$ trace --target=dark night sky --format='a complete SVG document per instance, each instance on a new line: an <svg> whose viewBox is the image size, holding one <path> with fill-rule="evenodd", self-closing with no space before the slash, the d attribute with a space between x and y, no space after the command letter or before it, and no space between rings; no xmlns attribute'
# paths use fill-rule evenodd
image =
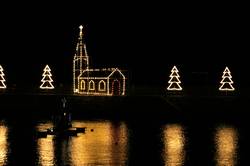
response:
<svg viewBox="0 0 250 166"><path fill-rule="evenodd" d="M231 70L234 80L242 85L246 85L250 83L250 79L243 75L247 73L249 50L249 20L245 11L235 7L233 5L229 6L209 7L205 5L198 7L189 4L190 7L176 5L174 6L169 6L161 4L145 4L144 6L140 4L118 4L114 8L108 4L82 5L60 4L60 6L55 5L33 4L29 7L23 3L21 8L17 3L15 7L10 5L5 7L10 10L2 12L0 17L1 23L0 32L1 48L0 63L4 68L10 84L26 85L27 86L40 84L42 70L45 64L49 64L52 69L57 85L71 83L72 75L72 60L79 31L77 27L81 24L87 25L86 40L91 65L97 67L113 67L117 66L129 70L129 78L130 82L138 85L146 84L151 85L162 85L166 84L172 65L177 65L184 80L192 84L191 78L195 75L200 75L201 78L208 73L209 77L208 82L216 82L226 64Z"/></svg>

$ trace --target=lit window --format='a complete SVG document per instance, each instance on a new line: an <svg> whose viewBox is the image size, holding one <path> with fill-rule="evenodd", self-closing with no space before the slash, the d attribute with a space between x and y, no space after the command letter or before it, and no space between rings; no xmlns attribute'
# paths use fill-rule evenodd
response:
<svg viewBox="0 0 250 166"><path fill-rule="evenodd" d="M99 91L105 91L106 89L105 81L101 80L99 83L98 87Z"/></svg>
<svg viewBox="0 0 250 166"><path fill-rule="evenodd" d="M85 90L85 81L83 80L81 80L81 90Z"/></svg>
<svg viewBox="0 0 250 166"><path fill-rule="evenodd" d="M89 90L95 90L95 84L93 80L92 79L89 83Z"/></svg>

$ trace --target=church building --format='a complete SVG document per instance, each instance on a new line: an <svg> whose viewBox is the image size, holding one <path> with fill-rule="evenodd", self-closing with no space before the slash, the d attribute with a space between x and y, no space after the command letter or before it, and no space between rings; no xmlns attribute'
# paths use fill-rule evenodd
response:
<svg viewBox="0 0 250 166"><path fill-rule="evenodd" d="M76 48L76 52L74 56L73 63L73 92L77 94L87 95L91 96L121 96L125 95L126 85L126 78L120 69L116 68L93 69L89 68L89 57L87 53L85 41L84 43L83 25L79 27L80 31L79 36Z"/></svg>

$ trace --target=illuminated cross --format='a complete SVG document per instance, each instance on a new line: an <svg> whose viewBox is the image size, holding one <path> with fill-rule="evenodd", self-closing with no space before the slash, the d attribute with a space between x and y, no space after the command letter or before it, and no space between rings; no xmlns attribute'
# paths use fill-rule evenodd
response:
<svg viewBox="0 0 250 166"><path fill-rule="evenodd" d="M81 24L79 27L80 31L80 35L82 35L82 31L83 27Z"/></svg>

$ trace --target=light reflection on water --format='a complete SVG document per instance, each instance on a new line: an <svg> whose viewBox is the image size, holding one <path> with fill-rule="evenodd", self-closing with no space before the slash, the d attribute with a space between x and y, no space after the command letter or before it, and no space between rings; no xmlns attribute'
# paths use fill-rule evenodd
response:
<svg viewBox="0 0 250 166"><path fill-rule="evenodd" d="M215 158L216 160L217 166L235 166L237 163L237 154L238 138L238 134L236 129L231 127L222 126L217 128L215 136L216 150L216 154Z"/></svg>
<svg viewBox="0 0 250 166"><path fill-rule="evenodd" d="M37 139L35 148L37 151L37 159L35 165L112 165L128 165L128 160L129 142L128 138L134 138L129 136L127 125L123 122L99 121L74 121L72 126L79 127L87 127L86 133L67 138L57 139L53 136ZM186 158L195 158L210 153L205 150L203 152L203 147L199 148L201 151L193 151L196 149L188 149L187 142L193 141L193 140L185 138L188 132L184 126L177 124L168 124L163 127L162 143L163 142L162 160L166 166L181 166L187 164ZM215 149L214 158L217 166L235 166L239 163L238 158L238 146L239 134L237 128L230 126L220 126L215 129L215 133L209 133L214 135L214 144L204 145L197 142L190 142L197 146L204 146L204 149L208 146L210 150ZM23 146L18 147L9 145L20 145L15 143L15 142L23 138L17 134L10 138L10 133L17 130L10 130L14 127L10 124L0 120L0 165L8 165L9 161L19 158L26 157L25 153L29 153L30 148L20 150ZM52 127L52 123L46 122L36 126L37 129L42 130ZM196 134L194 136L204 140L204 136ZM145 145L145 153L147 153L146 144ZM16 151L19 153L11 153L11 151ZM190 154L190 150L195 153ZM144 155L142 154L134 154L137 155Z"/></svg>
<svg viewBox="0 0 250 166"><path fill-rule="evenodd" d="M162 152L164 162L166 166L180 166L184 165L185 155L185 141L184 130L182 126L177 124L169 124L171 125L166 125L163 130L163 141L164 145L163 154Z"/></svg>
<svg viewBox="0 0 250 166"><path fill-rule="evenodd" d="M54 165L54 153L53 136L47 136L49 137L45 138L38 139L37 144L37 148L39 156L39 165L46 166L50 166ZM38 130L44 130L52 127L52 123L48 123L39 124L37 127Z"/></svg>
<svg viewBox="0 0 250 166"><path fill-rule="evenodd" d="M7 137L8 129L3 123L3 122L0 121L0 165L5 165L7 160L8 145L7 141Z"/></svg>
<svg viewBox="0 0 250 166"><path fill-rule="evenodd" d="M85 134L78 134L78 136L57 140L52 137L38 139L39 164L44 165L53 165L56 163L60 163L66 165L126 165L127 161L128 145L128 132L126 124L122 122L117 123L113 123L108 121L75 121L72 126L79 127L87 127ZM43 123L38 127L40 130L45 129L52 126L47 123ZM90 130L93 129L93 131Z"/></svg>

